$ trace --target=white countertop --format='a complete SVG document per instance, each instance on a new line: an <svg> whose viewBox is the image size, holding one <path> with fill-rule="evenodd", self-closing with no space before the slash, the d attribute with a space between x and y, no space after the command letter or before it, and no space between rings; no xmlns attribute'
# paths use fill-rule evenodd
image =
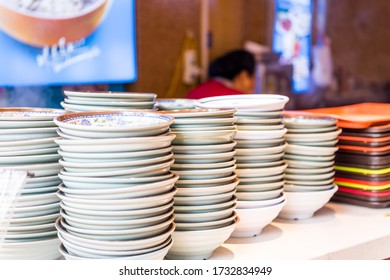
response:
<svg viewBox="0 0 390 280"><path fill-rule="evenodd" d="M382 209L374 209L358 206L331 202L315 213L312 218L306 220L294 221L275 219L271 224L264 228L261 234L252 238L230 238L219 248L215 251L211 259L220 260L295 260L321 259L348 260L358 259L369 260L390 258L390 208Z"/></svg>

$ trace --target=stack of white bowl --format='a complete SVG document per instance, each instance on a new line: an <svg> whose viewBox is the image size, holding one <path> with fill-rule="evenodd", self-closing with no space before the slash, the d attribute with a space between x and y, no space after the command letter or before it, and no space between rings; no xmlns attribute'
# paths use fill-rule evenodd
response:
<svg viewBox="0 0 390 280"><path fill-rule="evenodd" d="M56 133L56 127L53 121L54 117L64 114L66 112L61 110L42 108L1 108L0 113L0 169L10 169L25 170L31 174L22 188L20 194L15 198L16 204L9 217L9 227L0 229L5 233L5 243L0 245L0 259L56 259L60 256L58 251L59 243L55 230L54 223L60 212L59 200L56 194L59 182L58 173L61 168L58 162L60 156L57 152L59 146L53 141L58 137Z"/></svg>
<svg viewBox="0 0 390 280"><path fill-rule="evenodd" d="M222 245L229 237L237 223L237 214L235 213L236 201L235 193L238 180L234 172L235 168L234 149L235 144L233 140L236 133L234 109L223 110L219 109L190 109L186 110L164 111L164 113L174 116L174 122L170 130L177 136L173 141L173 146L175 162L170 170L181 177L176 183L178 191L174 198L175 219L176 229L173 235L174 244L167 255L167 259L208 259L216 249Z"/></svg>
<svg viewBox="0 0 390 280"><path fill-rule="evenodd" d="M288 131L285 137L288 143L284 157L285 161L288 165L285 176L285 186L286 204L278 217L289 219L306 219L312 217L316 211L323 207L330 199L337 190L338 186L334 184L334 163L335 153L338 149L337 144L337 138L341 131L337 125L337 120L332 118L313 116L293 112L284 115L284 121Z"/></svg>
<svg viewBox="0 0 390 280"><path fill-rule="evenodd" d="M172 244L171 234L174 230L173 197L177 190L174 185L178 177L169 171L174 161L171 144L175 136L169 133L169 127L173 121L173 117L154 113L142 112L102 112L92 112L67 114L55 119L62 139L56 140L60 147L59 153L64 157L59 161L63 167L59 175L63 182L58 193L61 200L61 216L56 223L59 237L62 242L61 252L66 259L105 259L109 258L146 260L147 259L163 259Z"/></svg>
<svg viewBox="0 0 390 280"><path fill-rule="evenodd" d="M82 112L106 110L153 110L156 102L156 94L152 93L141 93L119 92L89 92L67 91L63 91L66 97L62 103L61 101L61 106L68 111L77 112Z"/></svg>
<svg viewBox="0 0 390 280"><path fill-rule="evenodd" d="M282 115L284 107L288 100L286 96L265 94L264 95L242 94L238 95L205 98L200 100L196 106L204 108L220 108L233 107L237 108L236 117L237 133L234 139L237 143L235 157L237 166L236 171L240 181L237 187L237 206L236 211L240 219L239 223L232 234L233 237L252 237L261 233L262 229L276 218L284 204L285 197L283 193L284 171L287 166L283 160L284 151L287 145L283 137L287 131L282 122Z"/></svg>

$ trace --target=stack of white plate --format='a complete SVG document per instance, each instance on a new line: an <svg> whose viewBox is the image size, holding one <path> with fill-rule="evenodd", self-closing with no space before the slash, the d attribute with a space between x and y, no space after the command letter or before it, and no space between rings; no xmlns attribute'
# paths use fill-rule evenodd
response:
<svg viewBox="0 0 390 280"><path fill-rule="evenodd" d="M175 118L170 130L177 136L173 141L173 146L175 162L172 166L171 171L181 177L176 183L178 191L174 198L175 218L176 229L173 235L174 243L167 256L168 259L209 259L213 251L223 244L225 240L229 237L237 222L237 214L233 211L236 207L236 197L234 196L238 182L237 176L234 172L235 168L234 149L235 144L233 140L236 133L234 109L190 109L186 110L164 111Z"/></svg>
<svg viewBox="0 0 390 280"><path fill-rule="evenodd" d="M106 110L153 110L156 102L156 94L152 93L141 93L119 92L87 92L67 91L63 91L66 97L61 104L64 109L74 112L82 112Z"/></svg>
<svg viewBox="0 0 390 280"><path fill-rule="evenodd" d="M337 138L341 131L338 127L336 119L323 117L313 116L291 112L290 114L285 114L284 119L288 132L285 137L288 143L284 159L288 166L286 170L284 187L287 198L287 202L279 216L288 219L303 219L312 217L315 211L323 207L330 199L338 188L334 183L334 160L337 149Z"/></svg>
<svg viewBox="0 0 390 280"><path fill-rule="evenodd" d="M286 147L284 136L287 131L284 127L282 120L283 109L288 100L286 96L265 94L264 95L242 94L241 95L223 96L200 99L197 106L203 108L226 108L233 107L237 109L236 116L237 133L234 139L237 143L235 157L237 166L236 171L240 182L237 187L237 206L236 211L240 218L240 222L235 229L232 235L234 237L250 237L255 236L278 215L284 203L283 187L284 181L284 171L287 166L283 160L284 151Z"/></svg>
<svg viewBox="0 0 390 280"><path fill-rule="evenodd" d="M58 138L53 118L66 112L61 110L42 108L1 108L0 113L0 169L15 169L27 171L31 174L16 200L16 205L9 218L9 226L0 230L6 232L5 243L0 246L0 259L56 259L60 256L58 251L59 243L54 225L54 221L58 218L60 209L59 200L56 194L59 182L58 173L61 168L58 162L61 156L57 153L58 147L54 140Z"/></svg>
<svg viewBox="0 0 390 280"><path fill-rule="evenodd" d="M105 259L109 258L130 259L163 259L172 244L171 234L175 228L173 208L173 197L177 190L174 185L179 177L170 172L170 168L174 161L171 144L176 135L169 134L169 127L173 121L173 117L154 113L142 112L108 112L107 111L66 114L54 120L63 138L55 141L61 146L59 152L62 157L60 161L63 168L58 176L64 181L59 187L58 196L61 200L61 218L57 219L56 227L62 243L61 252L66 259Z"/></svg>

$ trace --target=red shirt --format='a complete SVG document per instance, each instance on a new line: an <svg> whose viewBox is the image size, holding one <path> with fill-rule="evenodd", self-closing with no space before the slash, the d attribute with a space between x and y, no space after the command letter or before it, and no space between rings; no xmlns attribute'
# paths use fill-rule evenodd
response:
<svg viewBox="0 0 390 280"><path fill-rule="evenodd" d="M201 98L217 96L230 95L242 94L243 92L237 90L232 88L228 87L221 82L216 80L210 80L195 88L188 93L186 97L190 99L201 99Z"/></svg>

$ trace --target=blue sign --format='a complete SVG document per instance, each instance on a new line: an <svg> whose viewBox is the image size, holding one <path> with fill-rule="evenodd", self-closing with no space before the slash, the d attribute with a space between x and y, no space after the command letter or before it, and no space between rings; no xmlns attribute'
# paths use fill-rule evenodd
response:
<svg viewBox="0 0 390 280"><path fill-rule="evenodd" d="M135 15L135 0L107 0L108 2L103 19L96 29L85 37L68 43L65 37L59 39L57 43L49 46L36 47L20 41L5 30L0 30L0 86L37 86L41 85L54 86L81 84L101 84L124 83L136 81L137 77ZM71 26L75 31L81 26Z"/></svg>
<svg viewBox="0 0 390 280"><path fill-rule="evenodd" d="M276 6L274 27L273 40L273 51L281 54L281 63L288 63L293 65L293 90L297 93L307 92L311 85L310 72L311 40L312 16L312 7L311 0L276 0Z"/></svg>

